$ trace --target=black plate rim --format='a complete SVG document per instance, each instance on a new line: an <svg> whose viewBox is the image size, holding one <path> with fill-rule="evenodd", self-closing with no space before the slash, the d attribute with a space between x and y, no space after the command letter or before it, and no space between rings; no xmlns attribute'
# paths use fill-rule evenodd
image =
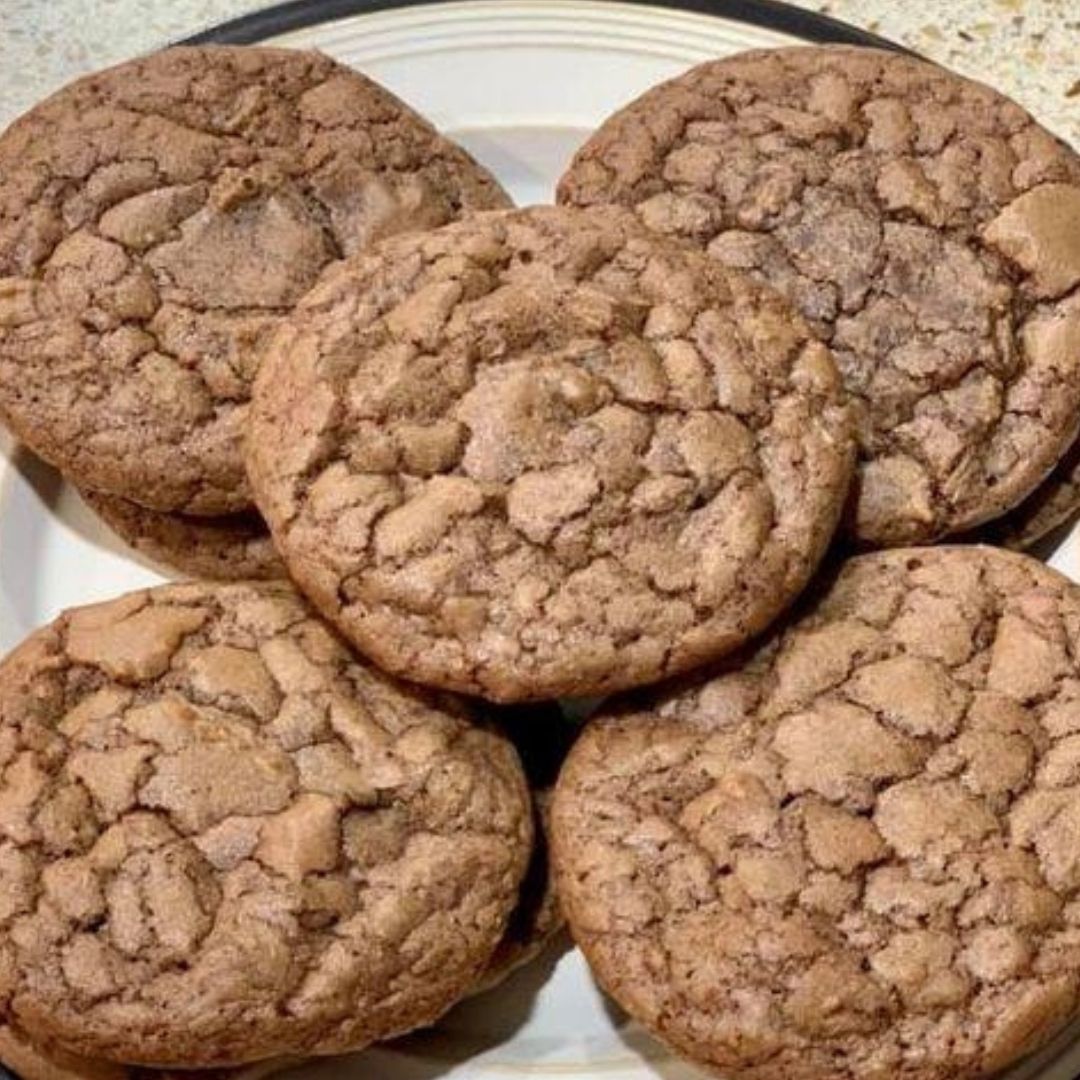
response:
<svg viewBox="0 0 1080 1080"><path fill-rule="evenodd" d="M848 44L906 53L911 51L878 35L824 14L794 6L781 0L620 0L639 6L686 11L773 29L812 43ZM181 45L254 44L282 34L349 17L400 8L445 4L448 0L285 0L203 29L179 41ZM566 0L549 0L555 8ZM479 0L494 3L499 0Z"/></svg>

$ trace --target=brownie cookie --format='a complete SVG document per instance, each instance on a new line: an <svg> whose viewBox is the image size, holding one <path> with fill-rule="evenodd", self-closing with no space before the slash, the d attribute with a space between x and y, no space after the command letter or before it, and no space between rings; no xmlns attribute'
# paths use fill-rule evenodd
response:
<svg viewBox="0 0 1080 1080"><path fill-rule="evenodd" d="M40 1042L81 1056L163 1067L223 1066L282 1056L342 1052L431 1022L473 986L494 952L516 902L533 838L528 793L517 757L507 739L474 722L462 702L398 684L356 659L286 584L199 585L166 586L67 613L23 643L0 667L0 1015Z"/></svg>
<svg viewBox="0 0 1080 1080"><path fill-rule="evenodd" d="M502 938L475 986L466 995L484 993L502 983L508 976L538 956L565 926L550 870L548 836L551 797L557 774L576 727L562 721L559 707L554 703L500 710L492 717L511 738L519 754L533 795L535 842L515 908L510 917ZM159 1070L126 1066L79 1057L32 1041L16 1028L0 1022L0 1064L14 1071L21 1080L185 1080L258 1080L298 1064L300 1059L280 1058L231 1069Z"/></svg>
<svg viewBox="0 0 1080 1080"><path fill-rule="evenodd" d="M265 523L254 510L213 518L154 511L119 497L83 490L80 495L90 508L133 549L149 560L192 577L220 580L250 580L283 578L287 573L275 550Z"/></svg>
<svg viewBox="0 0 1080 1080"><path fill-rule="evenodd" d="M390 233L442 224L468 209L507 206L509 201L490 175L395 97L362 75L320 54L267 48L199 47L163 51L76 81L29 112L0 136L0 414L20 439L83 486L119 495L158 510L217 515L250 506L239 446L258 351L268 332L331 261Z"/></svg>
<svg viewBox="0 0 1080 1080"><path fill-rule="evenodd" d="M740 668L604 715L585 729L560 776L552 816L558 889L571 929L602 983L629 1012L680 1053L727 1076L759 1080L966 1080L994 1073L1044 1042L1078 1012L1080 986L1080 588L1032 559L998 549L960 546L898 550L851 560L805 614Z"/></svg>
<svg viewBox="0 0 1080 1080"><path fill-rule="evenodd" d="M14 1072L20 1080L260 1080L298 1064L297 1059L274 1059L232 1069L184 1070L156 1070L120 1065L78 1057L55 1047L46 1048L32 1041L16 1028L0 1023L0 1063Z"/></svg>
<svg viewBox="0 0 1080 1080"><path fill-rule="evenodd" d="M830 539L848 486L853 456L850 415L829 353L777 295L681 244L651 234L626 210L535 209L482 215L427 233L393 238L328 272L272 340L256 385L246 450L252 487L289 571L321 610L381 666L414 679L503 701L597 694L659 678L728 651L765 626L802 588Z"/></svg>
<svg viewBox="0 0 1080 1080"><path fill-rule="evenodd" d="M559 198L566 204L618 203L633 206L649 226L699 243L724 264L744 269L784 291L830 344L859 414L861 461L850 528L864 544L889 545L929 540L975 527L1017 505L1048 473L1075 436L1080 402L1080 159L1015 104L993 91L911 57L874 50L835 46L750 52L705 64L648 92L607 121L583 147L559 185Z"/></svg>
<svg viewBox="0 0 1080 1080"><path fill-rule="evenodd" d="M1017 550L1030 549L1080 512L1080 442L1074 444L1055 469L1039 488L1014 510L988 525L982 532L983 540Z"/></svg>
<svg viewBox="0 0 1080 1080"><path fill-rule="evenodd" d="M47 1048L31 1040L15 1027L0 1021L0 1064L14 1073L18 1080L129 1080L128 1071L123 1065L88 1060L55 1048Z"/></svg>

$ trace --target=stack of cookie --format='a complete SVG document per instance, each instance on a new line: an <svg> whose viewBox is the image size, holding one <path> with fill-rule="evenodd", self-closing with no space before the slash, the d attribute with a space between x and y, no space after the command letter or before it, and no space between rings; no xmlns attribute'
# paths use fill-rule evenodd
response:
<svg viewBox="0 0 1080 1080"><path fill-rule="evenodd" d="M508 715L399 685L353 656L289 586L253 583L286 575L252 499L241 456L252 382L263 344L327 265L405 229L434 228L469 211L509 206L509 198L486 171L380 86L320 55L268 49L175 49L77 82L28 114L0 139L1 407L12 432L71 479L93 509L140 553L198 578L252 582L163 588L65 615L14 653L3 666L0 747L0 1060L25 1079L126 1076L143 1067L241 1066L250 1078L305 1054L351 1049L429 1023L462 997L491 986L533 955L560 930L542 831L566 728L553 705ZM522 731L547 730L544 747Z"/></svg>
<svg viewBox="0 0 1080 1080"><path fill-rule="evenodd" d="M978 531L1022 545L1069 513L1080 407L1080 159L998 94L908 57L851 48L803 48L717 60L649 92L603 125L568 168L555 207L510 210L492 178L379 87L319 57L258 49L176 50L83 81L39 107L0 139L1 410L18 437L69 474L102 516L144 552L205 578L62 614L0 666L0 1050L31 1080L49 1071L234 1067L351 1050L422 1025L535 950L565 918L604 988L645 1027L696 1064L747 1080L989 1077L1047 1041L1080 1013L1080 587L1026 556L979 544L926 545ZM652 688L601 707L569 756L547 815L550 774L526 778L514 741L558 767L564 730L549 701ZM469 699L532 709L513 717Z"/></svg>
<svg viewBox="0 0 1080 1080"><path fill-rule="evenodd" d="M0 141L0 274L4 279L4 332L0 344L0 411L14 435L73 482L108 524L145 555L199 577L279 577L283 573L254 507L241 453L252 382L263 343L329 264L400 230L439 226L467 212L511 205L493 176L391 94L362 75L319 54L275 49L173 49L75 82L18 120Z"/></svg>

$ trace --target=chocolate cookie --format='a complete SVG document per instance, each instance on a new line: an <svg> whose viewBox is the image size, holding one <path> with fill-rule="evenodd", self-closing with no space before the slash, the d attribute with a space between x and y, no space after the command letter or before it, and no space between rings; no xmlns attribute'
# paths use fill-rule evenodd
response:
<svg viewBox="0 0 1080 1080"><path fill-rule="evenodd" d="M1063 457L1054 471L1033 494L1011 512L991 523L981 533L985 541L1002 545L1015 550L1026 550L1031 548L1080 512L1080 441Z"/></svg>
<svg viewBox="0 0 1080 1080"><path fill-rule="evenodd" d="M474 984L496 948L517 898L533 836L528 794L517 756L506 739L473 721L462 702L399 685L356 659L286 585L207 585L167 586L66 613L18 648L0 669L0 1013L32 1038L86 1057L164 1067L222 1066L282 1056L342 1052L432 1022Z"/></svg>
<svg viewBox="0 0 1080 1080"><path fill-rule="evenodd" d="M765 626L804 587L834 529L852 468L851 418L829 353L777 295L693 250L647 232L627 210L535 209L483 215L428 233L397 237L331 270L274 337L257 380L246 457L255 495L290 572L321 610L381 666L425 682L504 701L596 694L660 678L728 651Z"/></svg>
<svg viewBox="0 0 1080 1080"><path fill-rule="evenodd" d="M257 355L266 335L330 262L392 232L441 224L470 209L506 206L509 201L490 175L395 97L360 74L318 53L259 48L172 48L79 80L27 113L0 136L0 413L18 437L82 486L122 496L158 510L213 515L250 506L239 446Z"/></svg>
<svg viewBox="0 0 1080 1080"><path fill-rule="evenodd" d="M975 527L1016 505L1037 486L1073 440L1080 404L1080 159L1019 107L992 90L908 56L852 47L797 48L750 52L705 64L643 95L605 123L580 151L559 186L559 199L568 204L618 203L633 206L650 227L690 239L726 265L742 268L784 291L830 344L860 416L861 463L850 528L863 544L886 545L929 540Z"/></svg>
<svg viewBox="0 0 1080 1080"><path fill-rule="evenodd" d="M14 1073L18 1080L128 1080L128 1070L123 1066L83 1059L59 1049L46 1048L32 1041L16 1028L0 1020L0 1064Z"/></svg>
<svg viewBox="0 0 1080 1080"><path fill-rule="evenodd" d="M79 494L92 510L133 549L151 561L193 577L220 580L251 580L284 578L286 571L275 550L265 523L254 510L213 518L154 511L119 497L83 490Z"/></svg>
<svg viewBox="0 0 1080 1080"><path fill-rule="evenodd" d="M570 755L557 787L552 823L558 888L573 933L603 984L630 1013L682 1054L729 1077L751 1080L964 1080L991 1075L1050 1038L1080 1007L1080 588L1032 559L995 548L901 549L851 560L810 610L741 668L593 720Z"/></svg>
<svg viewBox="0 0 1080 1080"><path fill-rule="evenodd" d="M54 1047L45 1048L29 1039L16 1028L0 1023L0 1063L15 1072L19 1080L260 1080L298 1064L295 1059L274 1059L232 1069L216 1069L192 1071L178 1070L155 1070L119 1065L77 1057Z"/></svg>

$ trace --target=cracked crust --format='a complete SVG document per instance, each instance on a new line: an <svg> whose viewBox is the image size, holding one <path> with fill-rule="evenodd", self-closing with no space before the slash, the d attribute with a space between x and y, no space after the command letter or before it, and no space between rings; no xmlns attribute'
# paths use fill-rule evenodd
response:
<svg viewBox="0 0 1080 1080"><path fill-rule="evenodd" d="M565 204L618 203L633 206L648 226L692 240L725 264L743 269L783 290L830 344L859 414L861 460L850 528L865 545L921 542L964 531L1004 513L1034 489L1072 442L1080 405L1080 159L1001 94L911 57L852 47L801 47L748 53L705 64L650 91L615 115L582 147L558 188Z"/></svg>
<svg viewBox="0 0 1080 1080"><path fill-rule="evenodd" d="M173 48L78 80L29 112L0 136L0 413L20 439L83 486L128 498L154 509L216 516L251 505L239 451L256 357L268 333L331 261L391 233L445 223L467 210L505 206L510 202L489 174L395 97L364 76L317 53L252 47Z"/></svg>
<svg viewBox="0 0 1080 1080"><path fill-rule="evenodd" d="M658 679L730 650L763 627L801 590L829 541L846 493L853 457L850 415L829 353L776 295L686 247L649 233L625 210L534 209L481 215L429 233L399 237L329 271L272 341L256 386L247 443L248 468L256 498L293 577L344 634L386 669L429 683L503 701L590 695Z"/></svg>
<svg viewBox="0 0 1080 1080"><path fill-rule="evenodd" d="M603 984L631 1014L681 1053L725 1076L757 1080L970 1080L991 1075L1043 1043L1078 1012L1080 980L1080 588L1032 559L997 549L959 546L895 551L852 559L801 618L739 668L603 716L585 729L560 776L552 817L558 890L572 931Z"/></svg>
<svg viewBox="0 0 1080 1080"><path fill-rule="evenodd" d="M253 510L222 517L212 518L154 511L125 499L80 489L80 497L122 540L145 558L190 577L229 581L278 579L286 577L286 570L273 545L269 531L261 517Z"/></svg>
<svg viewBox="0 0 1080 1080"><path fill-rule="evenodd" d="M0 667L0 1013L32 1037L87 1057L165 1067L222 1066L278 1056L343 1052L433 1021L475 983L493 953L517 899L533 836L528 796L518 757L504 738L472 722L464 703L401 685L357 660L286 585L189 585L161 587L67 613L23 643Z"/></svg>
<svg viewBox="0 0 1080 1080"><path fill-rule="evenodd" d="M556 776L575 731L563 718L557 705L547 703L499 710L489 715L511 739L520 756L533 798L535 840L528 867L521 884L519 898L498 945L475 986L465 996L483 993L496 987L517 970L537 957L564 927L549 862L548 835L551 799ZM61 1049L36 1043L15 1027L0 1022L0 1064L14 1071L21 1080L220 1080L259 1080L300 1063L300 1058L280 1058L231 1069L159 1070L125 1066L71 1055Z"/></svg>

